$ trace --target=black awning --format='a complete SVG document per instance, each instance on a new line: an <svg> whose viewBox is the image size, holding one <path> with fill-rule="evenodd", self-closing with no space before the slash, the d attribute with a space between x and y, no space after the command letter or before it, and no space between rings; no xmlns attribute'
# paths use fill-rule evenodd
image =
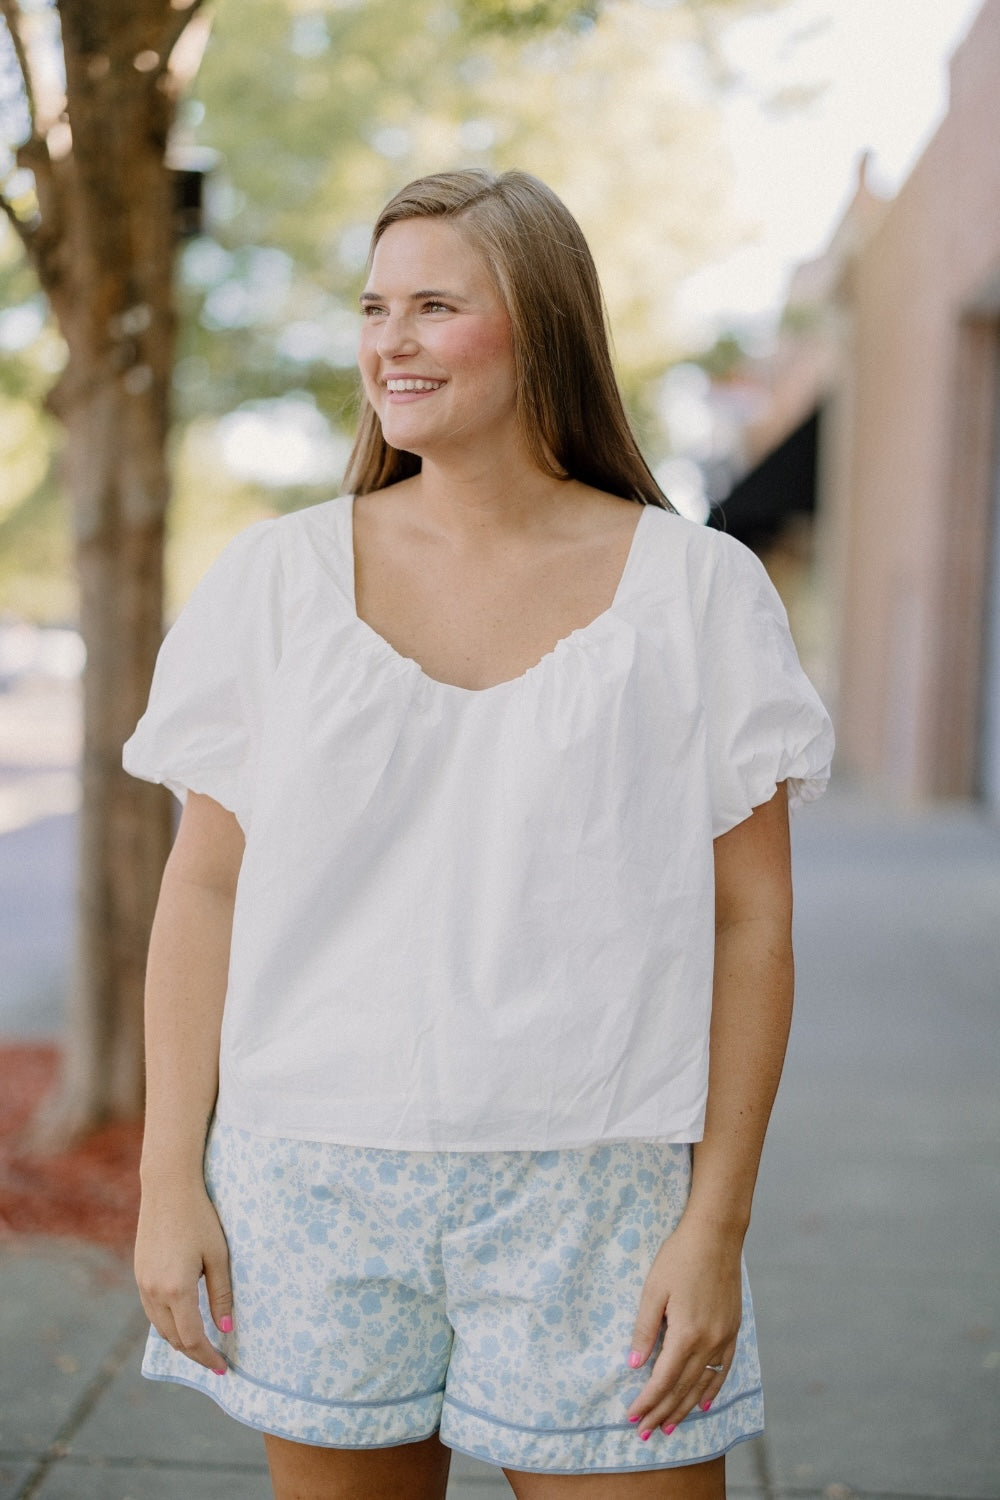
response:
<svg viewBox="0 0 1000 1500"><path fill-rule="evenodd" d="M817 482L817 461L820 413L818 408L778 446L742 478L724 499L714 505L708 519L708 525L728 532L755 550L775 538L790 515L812 515L816 508Z"/></svg>

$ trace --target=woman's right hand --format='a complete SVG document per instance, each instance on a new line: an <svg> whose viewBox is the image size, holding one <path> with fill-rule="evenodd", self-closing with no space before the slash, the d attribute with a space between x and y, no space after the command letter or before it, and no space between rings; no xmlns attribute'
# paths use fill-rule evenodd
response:
<svg viewBox="0 0 1000 1500"><path fill-rule="evenodd" d="M232 1300L228 1247L222 1226L202 1182L181 1190L143 1189L135 1249L135 1274L144 1310L160 1336L178 1352L218 1374L226 1374L226 1358L212 1343L205 1332L198 1299L198 1280L204 1275L212 1317L220 1333L232 1332Z"/></svg>

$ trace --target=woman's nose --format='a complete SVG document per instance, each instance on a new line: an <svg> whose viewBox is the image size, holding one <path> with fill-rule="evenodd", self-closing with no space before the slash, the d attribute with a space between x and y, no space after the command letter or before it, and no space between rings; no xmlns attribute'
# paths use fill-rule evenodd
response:
<svg viewBox="0 0 1000 1500"><path fill-rule="evenodd" d="M377 350L382 357L389 358L413 351L417 344L410 320L404 315L389 315L380 323Z"/></svg>

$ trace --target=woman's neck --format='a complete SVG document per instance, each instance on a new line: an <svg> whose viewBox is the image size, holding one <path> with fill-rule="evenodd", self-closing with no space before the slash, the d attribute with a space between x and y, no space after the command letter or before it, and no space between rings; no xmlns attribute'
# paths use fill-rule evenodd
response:
<svg viewBox="0 0 1000 1500"><path fill-rule="evenodd" d="M424 458L420 474L400 484L410 492L410 501L422 514L429 525L453 532L523 531L534 526L550 524L554 514L572 503L576 492L581 488L576 482L547 474L529 461L511 461L509 456L466 459L459 465L445 464Z"/></svg>

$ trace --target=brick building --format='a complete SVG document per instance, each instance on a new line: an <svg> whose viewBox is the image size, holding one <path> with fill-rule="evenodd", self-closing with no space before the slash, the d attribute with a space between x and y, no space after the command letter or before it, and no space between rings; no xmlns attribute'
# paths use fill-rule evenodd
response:
<svg viewBox="0 0 1000 1500"><path fill-rule="evenodd" d="M949 796L979 797L1000 815L1000 110L1000 0L986 0L952 61L949 112L897 196L887 204L870 195L862 174L855 200L825 255L801 270L772 373L768 430L755 446L773 454L812 417L818 422L814 567L827 617L825 686L836 712L841 766L903 799Z"/></svg>

